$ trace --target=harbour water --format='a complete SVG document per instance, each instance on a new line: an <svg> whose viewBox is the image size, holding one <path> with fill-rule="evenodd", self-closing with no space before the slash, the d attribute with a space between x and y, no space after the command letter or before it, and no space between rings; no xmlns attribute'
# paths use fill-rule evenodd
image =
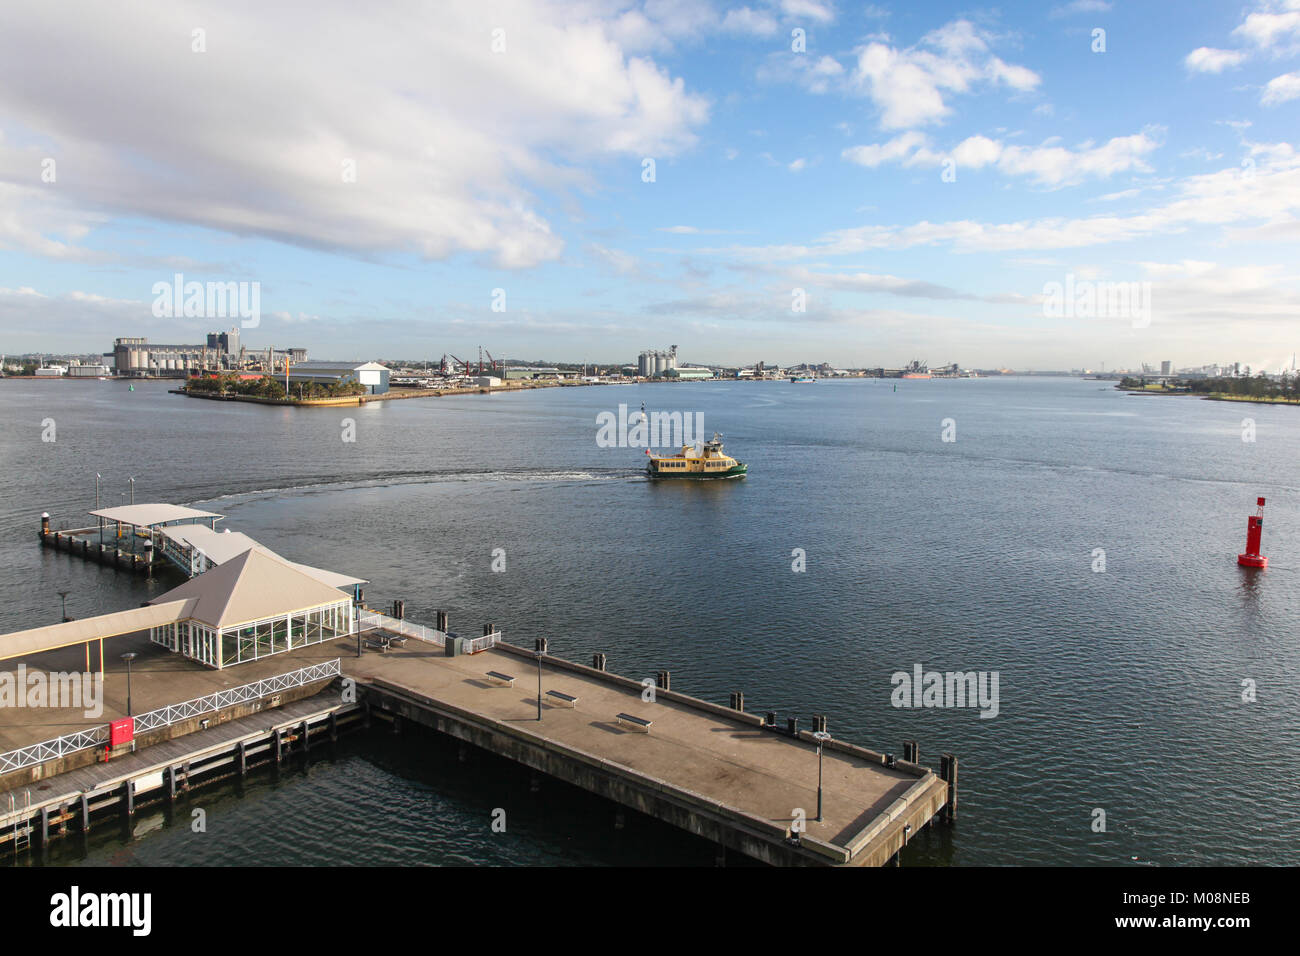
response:
<svg viewBox="0 0 1300 956"><path fill-rule="evenodd" d="M0 627L7 631L58 620L61 589L76 617L132 607L178 581L145 581L40 548L35 535L42 510L61 528L83 522L101 473L104 505L125 504L132 475L137 499L205 506L290 559L365 577L372 605L404 598L408 617L428 622L443 608L463 634L491 621L519 644L545 635L553 653L581 661L604 651L611 670L639 678L669 669L675 689L720 702L743 689L748 709L803 717L826 713L832 734L893 753L915 738L926 763L949 751L961 757L961 814L954 830L910 845L903 864L1300 864L1294 780L1300 765L1300 505L1300 423L1295 409L1123 394L1095 380L1012 378L975 380L770 382L572 388L310 410L191 401L156 383L0 382ZM555 785L530 794L526 774L485 760L464 765L409 742L353 738L309 771L211 796L210 840L192 837L186 819L92 842L85 863L711 863L707 847L644 822L616 832L592 799ZM745 481L648 483L641 449L599 447L596 415L644 403L648 410L697 414L750 469ZM977 707L894 707L892 674L921 670L998 672L998 715L984 718ZM1237 568L1247 515L1267 496L1263 574ZM488 816L506 800L521 825L493 835Z"/></svg>

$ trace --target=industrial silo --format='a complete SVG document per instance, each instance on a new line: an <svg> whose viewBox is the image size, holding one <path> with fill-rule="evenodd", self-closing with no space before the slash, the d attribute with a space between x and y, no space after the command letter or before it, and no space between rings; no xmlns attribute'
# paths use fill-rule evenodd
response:
<svg viewBox="0 0 1300 956"><path fill-rule="evenodd" d="M654 353L654 375L658 377L663 375L667 368L667 358L664 352L656 350Z"/></svg>

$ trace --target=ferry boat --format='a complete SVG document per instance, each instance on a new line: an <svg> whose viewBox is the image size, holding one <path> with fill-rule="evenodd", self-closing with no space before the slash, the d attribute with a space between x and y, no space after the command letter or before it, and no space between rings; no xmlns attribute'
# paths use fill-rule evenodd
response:
<svg viewBox="0 0 1300 956"><path fill-rule="evenodd" d="M792 376L789 382L798 384L805 383L813 383L817 380L811 376Z"/></svg>
<svg viewBox="0 0 1300 956"><path fill-rule="evenodd" d="M647 465L647 474L652 479L680 479L699 480L733 478L744 478L748 466L723 453L722 437L715 432L713 438L703 444L703 449L697 452L692 446L684 445L678 454L670 456L653 456L648 448L645 453L650 459Z"/></svg>

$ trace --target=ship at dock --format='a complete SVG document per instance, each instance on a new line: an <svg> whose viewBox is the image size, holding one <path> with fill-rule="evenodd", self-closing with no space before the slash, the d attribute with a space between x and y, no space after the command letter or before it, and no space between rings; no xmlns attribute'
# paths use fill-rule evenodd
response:
<svg viewBox="0 0 1300 956"><path fill-rule="evenodd" d="M922 361L914 360L906 367L902 371L902 378L907 379L930 379L933 377L926 363Z"/></svg>
<svg viewBox="0 0 1300 956"><path fill-rule="evenodd" d="M722 436L715 432L713 437L698 450L690 445L683 445L678 454L669 456L655 456L647 449L646 453L650 460L647 464L647 473L651 480L668 479L691 480L708 480L732 478L743 478L747 472L747 465L723 453Z"/></svg>

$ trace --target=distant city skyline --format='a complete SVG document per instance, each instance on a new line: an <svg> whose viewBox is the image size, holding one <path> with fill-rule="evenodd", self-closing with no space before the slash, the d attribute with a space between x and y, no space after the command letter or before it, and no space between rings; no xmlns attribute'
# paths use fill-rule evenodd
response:
<svg viewBox="0 0 1300 956"><path fill-rule="evenodd" d="M122 7L86 2L12 9L0 38L0 352L105 353L119 336L191 344L233 324L222 314L187 314L179 294L160 310L158 287L234 283L257 314L235 319L250 347L305 348L313 358L437 360L443 352L631 364L642 350L678 343L684 363L827 362L841 368L958 363L962 368L1111 369L1234 363L1277 372L1300 346L1300 0L1193 1L1168 9L1096 0L972 8L956 2L851 4L824 0L590 0L504 3L409 6L393 17L339 2L313 5L310 15L244 3Z"/></svg>

